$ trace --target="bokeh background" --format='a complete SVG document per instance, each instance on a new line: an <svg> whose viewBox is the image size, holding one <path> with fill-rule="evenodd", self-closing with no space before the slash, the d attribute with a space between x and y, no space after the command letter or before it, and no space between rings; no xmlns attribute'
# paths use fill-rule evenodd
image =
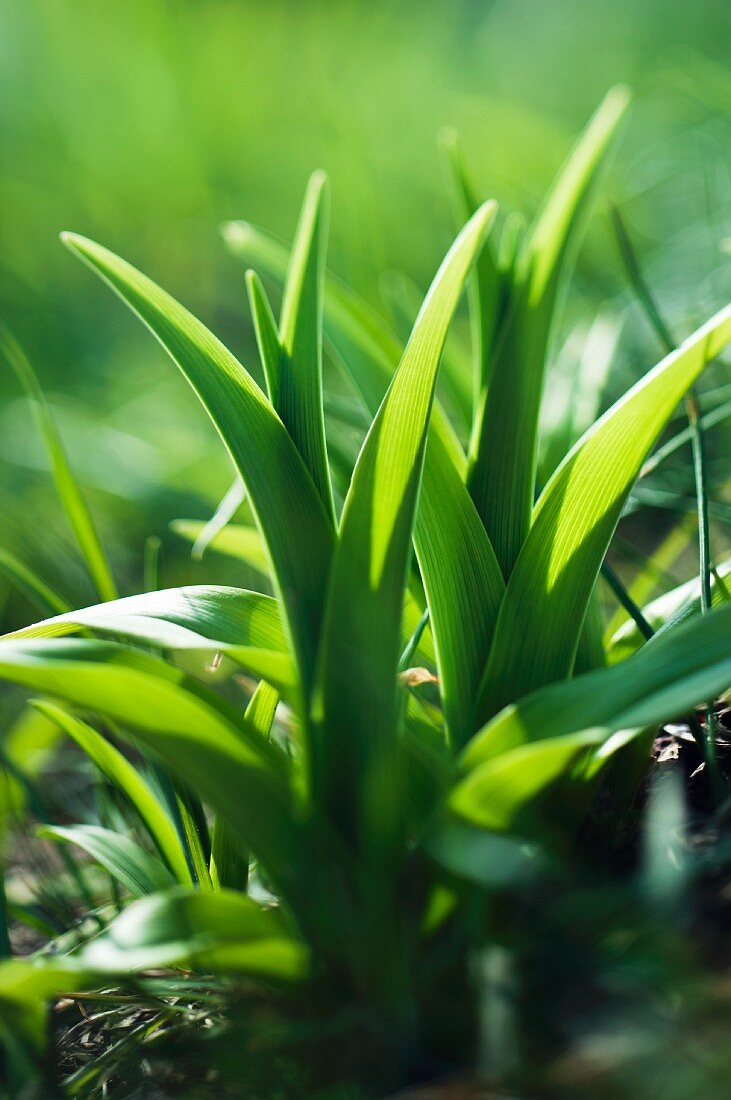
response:
<svg viewBox="0 0 731 1100"><path fill-rule="evenodd" d="M257 372L241 267L224 250L218 226L229 218L246 218L290 240L307 176L315 167L326 167L334 184L330 266L379 307L389 310L394 271L425 288L454 229L435 141L441 126L456 126L484 194L530 216L584 123L611 84L627 82L636 99L605 190L620 203L649 278L670 322L681 336L728 299L731 286L725 240L731 235L729 13L723 0L385 0L1 0L0 17L0 315L24 345L42 381L126 592L139 588L144 537L152 531L163 537L168 582L228 579L225 560L191 562L188 547L168 531L174 517L208 518L231 480L227 460L187 386L137 322L58 242L58 232L68 228L95 238L131 260L203 318ZM564 379L592 353L602 362L601 404L660 357L658 348L627 290L601 203L585 240L557 336L546 410L547 424L562 420L571 396ZM28 403L3 365L0 384L0 543L28 560L76 604L93 598L54 496ZM723 427L711 446L718 540L725 540ZM687 455L670 464L656 488L690 493ZM5 620L28 620L23 600L0 579ZM648 509L644 533L666 522L661 508ZM722 366L707 386L730 381Z"/></svg>

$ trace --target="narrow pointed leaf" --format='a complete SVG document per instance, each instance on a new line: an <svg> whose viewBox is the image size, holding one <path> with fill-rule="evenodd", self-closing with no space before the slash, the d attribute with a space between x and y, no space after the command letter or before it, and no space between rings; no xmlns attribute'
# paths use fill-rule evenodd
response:
<svg viewBox="0 0 731 1100"><path fill-rule="evenodd" d="M318 172L311 177L305 197L286 276L279 329L282 349L277 390L277 410L302 456L330 516L334 517L332 494L325 436L322 394L322 326L323 292L328 213L328 182L324 173Z"/></svg>
<svg viewBox="0 0 731 1100"><path fill-rule="evenodd" d="M708 321L675 352L665 358L597 421L572 449L547 484L536 507L533 525L510 579L501 609L483 688L480 713L485 718L539 686L570 676L588 601L617 522L642 463L679 401L707 364L731 339L731 306Z"/></svg>
<svg viewBox="0 0 731 1100"><path fill-rule="evenodd" d="M400 649L402 603L436 376L447 332L471 266L483 242L495 209L491 205L481 209L460 234L441 267L422 308L398 370L363 445L344 506L339 544L335 556L324 627L317 706L321 706L313 760L315 793L353 844L363 850L379 851L399 827L401 794L398 772L396 678Z"/></svg>
<svg viewBox="0 0 731 1100"><path fill-rule="evenodd" d="M534 497L538 422L548 344L558 291L582 227L606 156L628 104L628 93L621 87L610 92L596 113L557 180L518 258L510 302L496 349L489 390L483 391L471 450L468 485L505 575L509 576L529 528Z"/></svg>
<svg viewBox="0 0 731 1100"><path fill-rule="evenodd" d="M64 234L64 242L107 282L159 339L201 399L241 475L272 564L273 579L279 593L307 695L314 670L315 652L334 541L333 526L295 444L264 394L234 356L199 321L144 275L103 247L74 234Z"/></svg>
<svg viewBox="0 0 731 1100"><path fill-rule="evenodd" d="M141 594L67 613L23 628L5 637L10 638L58 637L88 629L146 643L170 652L189 650L224 654L258 676L267 676L291 700L296 702L296 679L275 599L261 594L238 589L213 586L192 586Z"/></svg>
<svg viewBox="0 0 731 1100"><path fill-rule="evenodd" d="M177 881L185 885L191 881L186 859L174 825L138 771L117 748L88 724L54 704L43 702L35 702L36 709L71 737L105 777L133 806Z"/></svg>
<svg viewBox="0 0 731 1100"><path fill-rule="evenodd" d="M537 796L542 786L553 782L587 750L606 759L610 756L611 737L621 731L639 731L685 715L697 704L725 692L731 684L731 605L724 605L647 644L637 654L614 666L541 689L505 709L481 730L464 752L459 762L464 778L458 781L449 799L451 810L472 822L487 828L510 828L528 799Z"/></svg>
<svg viewBox="0 0 731 1100"><path fill-rule="evenodd" d="M112 875L135 897L142 897L174 886L174 880L170 872L158 858L146 851L128 837L112 830L90 825L58 826L47 825L39 828L38 833L40 837L78 846Z"/></svg>
<svg viewBox="0 0 731 1100"><path fill-rule="evenodd" d="M276 321L263 285L258 275L252 270L247 270L245 277L248 297L261 361L265 376L269 399L274 407L278 407L279 384L282 355L282 346Z"/></svg>
<svg viewBox="0 0 731 1100"><path fill-rule="evenodd" d="M100 598L104 600L115 599L117 591L110 567L100 541L87 504L71 468L59 433L55 424L43 392L29 361L13 337L4 327L0 327L0 350L13 369L34 405L42 438L50 460L52 472L58 495Z"/></svg>
<svg viewBox="0 0 731 1100"><path fill-rule="evenodd" d="M247 896L227 890L216 894L207 894L176 888L135 902L112 922L103 935L90 943L78 956L79 967L103 974L170 966L194 967L285 980L296 980L307 976L309 955L306 946L292 936L275 911L263 909Z"/></svg>
<svg viewBox="0 0 731 1100"><path fill-rule="evenodd" d="M70 610L70 605L36 572L13 554L6 550L0 548L0 571L33 603L43 612L54 614L61 614Z"/></svg>
<svg viewBox="0 0 731 1100"><path fill-rule="evenodd" d="M472 341L473 363L473 417L478 406L480 396L488 387L493 362L492 345L499 322L505 294L502 275L489 241L475 266L475 271L468 288ZM441 147L452 190L457 223L461 224L474 213L480 204L477 193L469 176L457 135L450 130L442 133Z"/></svg>
<svg viewBox="0 0 731 1100"><path fill-rule="evenodd" d="M237 477L220 501L211 519L202 525L191 551L191 556L197 560L201 560L207 548L230 522L238 509L245 499L246 495L245 487L241 479ZM146 589L160 587L157 585L145 585Z"/></svg>

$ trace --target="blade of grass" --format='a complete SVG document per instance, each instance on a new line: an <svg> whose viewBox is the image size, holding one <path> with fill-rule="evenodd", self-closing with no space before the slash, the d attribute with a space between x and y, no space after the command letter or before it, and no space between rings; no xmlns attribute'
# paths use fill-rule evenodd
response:
<svg viewBox="0 0 731 1100"><path fill-rule="evenodd" d="M218 532L205 548L243 561L253 570L268 578L270 573L270 567L259 531L254 527L235 524L229 524ZM182 519L171 522L171 528L174 533L196 545L206 525L198 521Z"/></svg>
<svg viewBox="0 0 731 1100"><path fill-rule="evenodd" d="M217 819L213 833L210 866L210 874L213 885L217 889L228 887L245 891L247 886L249 871L249 862L248 853L243 852L232 835L225 820ZM275 689L264 681L260 681L246 709L245 716L252 729L257 731L264 740L268 740L274 719L279 697Z"/></svg>
<svg viewBox="0 0 731 1100"><path fill-rule="evenodd" d="M481 396L489 384L492 366L494 361L492 353L495 334L499 327L506 296L506 286L489 240L477 262L467 290L470 314L473 360L473 424ZM456 222L459 227L481 204L470 176L456 132L447 128L440 133L440 149L452 196Z"/></svg>
<svg viewBox="0 0 731 1100"><path fill-rule="evenodd" d="M34 701L35 708L72 738L114 787L120 791L136 811L170 870L182 885L190 884L191 880L184 852L179 842L175 827L140 774L121 752L89 725L55 704L41 701Z"/></svg>
<svg viewBox="0 0 731 1100"><path fill-rule="evenodd" d="M142 897L170 887L175 883L169 871L160 860L142 848L128 837L112 830L91 825L57 826L44 825L38 828L37 833L39 837L73 845L81 848L123 885L134 897Z"/></svg>
<svg viewBox="0 0 731 1100"><path fill-rule="evenodd" d="M40 432L49 457L53 477L60 500L99 596L103 601L116 598L117 590L110 567L98 536L87 504L72 471L62 442L39 382L28 359L12 335L4 326L0 326L0 350L19 380L35 409Z"/></svg>
<svg viewBox="0 0 731 1100"><path fill-rule="evenodd" d="M21 560L7 550L0 548L0 569L22 593L44 613L62 614L71 610L70 605L41 577Z"/></svg>
<svg viewBox="0 0 731 1100"><path fill-rule="evenodd" d="M204 554L210 545L227 526L246 497L245 486L240 478L237 477L223 497L210 520L202 526L191 549L191 555L194 560L202 560Z"/></svg>

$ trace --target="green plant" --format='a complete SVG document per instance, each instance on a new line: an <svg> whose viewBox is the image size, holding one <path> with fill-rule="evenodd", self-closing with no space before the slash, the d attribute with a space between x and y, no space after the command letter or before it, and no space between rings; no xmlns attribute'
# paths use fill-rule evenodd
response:
<svg viewBox="0 0 731 1100"><path fill-rule="evenodd" d="M109 250L68 233L63 241L127 303L167 350L206 408L243 483L256 530L225 528L241 555L270 577L275 595L211 586L154 591L57 614L0 640L0 677L57 701L35 704L81 747L125 801L138 839L94 826L48 827L44 835L81 847L139 898L92 940L62 958L0 967L0 1012L31 1041L42 1037L41 999L160 966L219 972L304 991L316 1004L357 1006L380 1057L374 1089L396 1085L421 1068L470 1058L472 1009L454 1051L444 1050L450 1008L437 995L446 972L471 1005L469 958L495 934L481 907L499 887L503 856L522 862L525 842L539 840L550 857L571 850L599 784L617 764L635 763L639 781L654 728L725 691L731 681L731 608L721 605L666 632L619 663L606 667L592 601L605 555L635 479L680 400L731 337L731 308L716 315L634 385L572 447L534 501L539 409L552 320L589 205L629 98L621 88L610 93L582 138L532 227L524 235L507 219L497 246L490 239L496 204L479 204L454 145L449 160L464 225L435 277L404 351L388 329L347 287L324 272L328 183L320 173L310 182L290 259L267 235L236 222L224 231L231 250L285 280L281 320L277 324L262 282L250 272L246 280L268 394L212 333L155 284ZM467 453L434 393L450 322L470 277L474 365L472 428ZM323 328L350 397L341 407L371 421L351 471L346 447L332 464L344 496L333 490L322 398ZM215 692L209 682L220 661L260 681L244 711L239 696ZM119 739L140 749L150 768L139 771L113 742ZM87 557L99 573L104 558L85 523ZM448 366L455 388L465 390L460 360ZM254 895L264 886L276 901L262 906Z"/></svg>

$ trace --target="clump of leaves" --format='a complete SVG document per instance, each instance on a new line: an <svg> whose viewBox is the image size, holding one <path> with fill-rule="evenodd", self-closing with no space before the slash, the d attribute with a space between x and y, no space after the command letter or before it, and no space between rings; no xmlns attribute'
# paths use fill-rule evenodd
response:
<svg viewBox="0 0 731 1100"><path fill-rule="evenodd" d="M657 726L713 699L731 684L731 607L690 615L650 640L622 635L623 661L607 666L593 605L595 585L624 505L647 456L684 395L731 337L731 308L717 314L656 365L578 439L535 499L538 420L551 329L557 302L628 98L619 88L603 102L528 231L506 218L495 241L496 205L478 202L455 143L447 143L448 160L463 226L434 278L403 351L388 326L325 268L329 184L320 172L310 181L291 255L264 233L240 222L225 227L232 252L285 282L279 322L260 278L249 270L246 281L267 391L208 329L147 277L101 245L70 233L63 240L142 319L195 390L229 453L254 523L225 528L232 497L209 533L270 579L274 595L207 585L115 598L98 539L57 463L103 603L59 613L0 640L0 677L53 700L34 704L84 751L126 802L131 831L95 825L48 826L44 835L82 849L136 898L96 936L63 957L7 962L0 970L0 1008L7 1032L26 1045L43 1043L43 999L166 968L226 974L276 991L319 1019L350 1018L368 1056L342 1073L364 1077L372 1093L473 1062L479 1033L471 960L492 943L511 940L498 898L516 883L550 877L573 846L599 784L621 772L636 792ZM464 288L469 284L473 339L473 385L452 359L444 367L471 420L467 450L434 393L447 335ZM326 435L323 396L323 345L341 376L340 424L370 424L353 463L346 433ZM245 709L211 687L211 669L221 663L259 681ZM144 768L120 750L126 741L148 762Z"/></svg>

